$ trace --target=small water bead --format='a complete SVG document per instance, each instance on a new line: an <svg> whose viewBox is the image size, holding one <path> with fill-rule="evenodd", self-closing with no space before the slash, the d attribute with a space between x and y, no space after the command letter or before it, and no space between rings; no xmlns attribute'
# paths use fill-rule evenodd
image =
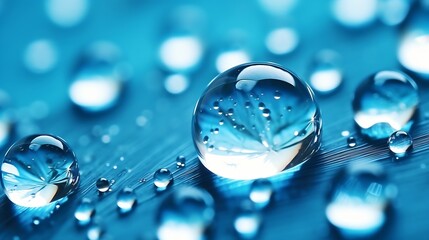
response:
<svg viewBox="0 0 429 240"><path fill-rule="evenodd" d="M400 130L409 131L414 122L414 118L419 102L417 86L413 79L403 73L395 71L381 71L370 76L359 85L355 92L354 99L352 104L354 112L354 119L356 123L360 128L362 134L372 139L386 139L395 131Z"/></svg>
<svg viewBox="0 0 429 240"><path fill-rule="evenodd" d="M41 219L37 217L36 217L34 218L33 219L32 223L35 227L36 226L40 225L41 221Z"/></svg>
<svg viewBox="0 0 429 240"><path fill-rule="evenodd" d="M346 130L345 130L341 132L341 136L346 137L350 136L350 132Z"/></svg>
<svg viewBox="0 0 429 240"><path fill-rule="evenodd" d="M393 132L391 136L390 136L388 140L388 144L390 151L394 153L397 157L402 157L406 155L407 151L409 151L411 148L413 144L413 140L411 136L411 135L404 131L400 131Z"/></svg>
<svg viewBox="0 0 429 240"><path fill-rule="evenodd" d="M299 165L306 161L319 149L320 143L321 121L320 113L312 92L307 85L294 75L282 67L271 63L250 63L235 67L217 76L209 85L199 100L195 109L193 119L193 139L201 161L205 167L219 176L235 179L253 179L269 177L282 171ZM234 107L232 102L224 101L220 108L234 110L233 118L227 118L232 121L224 121L217 134L211 135L210 139L205 138L213 127L222 119L215 112L211 110L214 100L221 98L228 99L231 96L238 104ZM276 91L281 94L281 98L275 99L272 94ZM252 107L256 96L260 98L259 103ZM249 108L245 107L248 102L252 102Z"/></svg>
<svg viewBox="0 0 429 240"><path fill-rule="evenodd" d="M321 94L327 94L331 93L337 89L341 85L343 78L343 74L341 69L339 65L339 55L334 51L325 49L317 53L310 67L310 71L309 82L312 88L317 92Z"/></svg>
<svg viewBox="0 0 429 240"><path fill-rule="evenodd" d="M342 235L347 238L368 237L378 232L385 223L387 218L386 211L391 199L396 195L396 188L388 182L386 177L380 165L372 164L359 164L353 163L338 173L333 180L333 185L328 195L328 202L325 213L328 220L338 231Z"/></svg>
<svg viewBox="0 0 429 240"><path fill-rule="evenodd" d="M268 180L266 179L256 179L251 185L250 189L249 198L255 205L258 209L260 209L264 208L270 203L274 190L273 184Z"/></svg>
<svg viewBox="0 0 429 240"><path fill-rule="evenodd" d="M156 218L157 224L157 237L161 240L174 240L178 239L195 240L204 239L204 234L206 230L212 223L215 215L214 206L214 201L211 195L207 192L205 190L193 187L182 187L173 192L163 201L159 207Z"/></svg>
<svg viewBox="0 0 429 240"><path fill-rule="evenodd" d="M240 238L241 239L255 239L259 232L261 227L262 222L262 218L260 213L254 209L246 207L245 207L238 212L234 219L233 226L234 224L234 229Z"/></svg>
<svg viewBox="0 0 429 240"><path fill-rule="evenodd" d="M95 214L95 206L93 202L89 199L87 198L83 198L81 202L76 209L74 215L75 219L77 220L79 225L86 225L91 222L92 219Z"/></svg>
<svg viewBox="0 0 429 240"><path fill-rule="evenodd" d="M96 182L96 186L98 191L101 193L107 192L108 191L110 187L110 183L108 179L104 178L99 178Z"/></svg>
<svg viewBox="0 0 429 240"><path fill-rule="evenodd" d="M118 193L116 203L121 213L127 213L131 211L135 205L137 201L137 197L133 189L126 187Z"/></svg>
<svg viewBox="0 0 429 240"><path fill-rule="evenodd" d="M182 168L186 166L186 160L185 156L180 155L180 157L179 155L176 159L176 164L177 168Z"/></svg>
<svg viewBox="0 0 429 240"><path fill-rule="evenodd" d="M97 42L91 46L88 50L81 55L76 64L73 74L72 81L69 88L69 96L71 100L75 105L84 110L90 112L98 112L110 109L116 105L119 100L124 88L125 83L130 77L130 70L125 63L121 62L120 51L116 46L108 42Z"/></svg>
<svg viewBox="0 0 429 240"><path fill-rule="evenodd" d="M171 184L173 180L173 175L169 170L165 168L161 168L155 172L153 177L154 179L154 184L157 189L157 191L163 191L167 189Z"/></svg>
<svg viewBox="0 0 429 240"><path fill-rule="evenodd" d="M1 182L5 193L11 202L24 207L41 207L66 197L75 191L79 182L79 171L76 156L64 140L55 136L44 134L27 136L18 141L10 147L5 156L1 166Z"/></svg>
<svg viewBox="0 0 429 240"><path fill-rule="evenodd" d="M347 140L347 145L350 147L355 147L357 144L356 139L354 137L350 136Z"/></svg>

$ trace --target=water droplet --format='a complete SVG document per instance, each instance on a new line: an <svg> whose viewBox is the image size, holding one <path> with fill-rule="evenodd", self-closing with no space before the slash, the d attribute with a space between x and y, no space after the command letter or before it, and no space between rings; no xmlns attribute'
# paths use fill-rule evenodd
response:
<svg viewBox="0 0 429 240"><path fill-rule="evenodd" d="M367 26L372 23L376 19L378 10L378 0L334 0L332 6L333 16L337 22L346 27L353 28L358 28Z"/></svg>
<svg viewBox="0 0 429 240"><path fill-rule="evenodd" d="M6 196L15 204L26 207L41 207L68 196L76 189L79 181L79 172L77 160L73 152L65 141L58 137L45 134L28 136L18 141L10 147L5 156L1 166L1 180Z"/></svg>
<svg viewBox="0 0 429 240"><path fill-rule="evenodd" d="M30 43L26 49L24 55L24 59L23 59L25 67L30 71L37 74L41 74L46 73L52 70L56 66L58 58L57 50L55 44L51 40L45 39L40 39Z"/></svg>
<svg viewBox="0 0 429 240"><path fill-rule="evenodd" d="M167 189L170 184L171 186L171 184L173 180L173 175L169 170L165 168L161 168L154 173L154 184L156 187L158 192L159 191L163 191Z"/></svg>
<svg viewBox="0 0 429 240"><path fill-rule="evenodd" d="M165 78L164 85L166 91L172 94L179 94L184 92L189 86L189 79L186 75L180 74L171 74Z"/></svg>
<svg viewBox="0 0 429 240"><path fill-rule="evenodd" d="M386 25L390 26L394 26L398 25L402 23L406 17L410 9L411 2L408 0L378 0L379 7L378 5L379 12L378 12L380 20Z"/></svg>
<svg viewBox="0 0 429 240"><path fill-rule="evenodd" d="M342 71L339 66L339 57L337 53L331 50L322 50L317 54L313 60L310 70L309 82L312 88L317 92L323 94L327 94L331 93L337 89L341 84L343 79L343 75Z"/></svg>
<svg viewBox="0 0 429 240"><path fill-rule="evenodd" d="M236 232L241 239L255 239L259 232L261 225L262 220L261 217L260 213L250 208L243 208L245 209L240 209L239 213L235 216L234 223L234 228Z"/></svg>
<svg viewBox="0 0 429 240"><path fill-rule="evenodd" d="M158 210L157 217L157 236L160 240L191 239L195 240L202 239L205 231L213 222L215 212L214 209L214 201L211 195L204 190L193 187L183 187L171 193L161 204Z"/></svg>
<svg viewBox="0 0 429 240"><path fill-rule="evenodd" d="M395 131L400 130L409 131L414 122L413 118L419 103L419 98L416 83L409 77L403 73L394 71L381 71L369 77L359 85L355 92L355 96L353 101L354 119L357 124L360 128L362 134L372 139L383 139L387 138Z"/></svg>
<svg viewBox="0 0 429 240"><path fill-rule="evenodd" d="M279 91L277 89L274 94L274 99L279 100L281 97L281 95Z"/></svg>
<svg viewBox="0 0 429 240"><path fill-rule="evenodd" d="M41 221L41 219L37 217L36 217L34 218L33 219L32 223L35 227L36 226L40 225Z"/></svg>
<svg viewBox="0 0 429 240"><path fill-rule="evenodd" d="M90 47L88 51L83 53L79 58L73 73L73 78L69 90L69 96L72 102L83 110L90 112L97 112L109 109L116 105L123 91L124 85L126 81L129 77L130 71L124 63L120 62L120 52L115 45L107 42L98 42Z"/></svg>
<svg viewBox="0 0 429 240"><path fill-rule="evenodd" d="M339 232L343 236L352 238L361 237L363 238L368 237L379 231L384 224L387 218L386 214L386 210L391 198L395 196L394 186L388 183L381 166L373 164L359 164L354 163L338 173L333 180L333 185L328 195L328 202L325 213L328 220Z"/></svg>
<svg viewBox="0 0 429 240"><path fill-rule="evenodd" d="M103 228L99 225L98 224L94 224L90 226L87 231L87 236L88 240L97 240L101 239L102 236L104 232Z"/></svg>
<svg viewBox="0 0 429 240"><path fill-rule="evenodd" d="M270 116L270 110L269 109L265 109L262 111L262 115L267 118Z"/></svg>
<svg viewBox="0 0 429 240"><path fill-rule="evenodd" d="M297 33L294 29L290 28L279 28L271 31L267 36L265 40L265 43L266 47L270 53L277 55L282 55L290 53L294 51L297 47L299 43L299 37Z"/></svg>
<svg viewBox="0 0 429 240"><path fill-rule="evenodd" d="M127 187L118 193L116 203L121 213L127 213L131 211L135 205L136 203L137 198L135 193L133 189Z"/></svg>
<svg viewBox="0 0 429 240"><path fill-rule="evenodd" d="M274 191L272 183L269 180L265 179L256 179L252 184L250 188L249 198L255 205L258 209L261 209L266 207L270 202Z"/></svg>
<svg viewBox="0 0 429 240"><path fill-rule="evenodd" d="M223 177L235 179L252 179L269 177L282 171L299 165L306 161L320 148L321 117L312 92L306 84L297 77L280 66L269 63L255 63L240 65L217 76L208 87L199 100L195 109L193 119L193 137L200 159L204 166L214 173ZM218 134L210 136L210 141L206 145L204 136L209 135L213 125L217 125L220 117L210 109L214 100L231 96L238 104L234 109L234 118L229 121L225 121ZM270 111L264 113L268 118L260 114L255 114L253 110L244 107L246 102L255 101L252 96L258 95L265 108ZM253 81L253 88L237 88L239 81ZM284 113L284 106L296 109L281 118L279 116ZM283 97L277 100L271 94L277 90ZM226 109L232 107L233 103L225 101L222 106ZM295 136L294 131L301 133ZM277 121L268 121L272 118Z"/></svg>
<svg viewBox="0 0 429 240"><path fill-rule="evenodd" d="M404 131L400 131L393 132L391 136L390 136L388 140L388 144L390 151L394 153L397 157L404 157L406 154L411 148L413 144L413 140L411 136L411 135Z"/></svg>
<svg viewBox="0 0 429 240"><path fill-rule="evenodd" d="M427 20L429 16L429 10L417 9L411 13L409 21L407 20L408 25L407 25L399 43L399 45L397 53L397 57L402 66L426 80L429 80L429 65L426 63L429 62L429 25L427 24Z"/></svg>
<svg viewBox="0 0 429 240"><path fill-rule="evenodd" d="M246 50L239 48L238 49L234 49L221 52L217 57L216 60L216 68L219 73L221 73L237 65L249 62L251 58L250 57Z"/></svg>
<svg viewBox="0 0 429 240"><path fill-rule="evenodd" d="M45 6L46 12L50 20L55 24L61 27L71 27L75 26L81 22L87 14L89 9L89 1L85 0L47 0Z"/></svg>
<svg viewBox="0 0 429 240"><path fill-rule="evenodd" d="M186 158L183 156L181 155L177 157L176 160L176 164L177 168L181 168L185 167L186 163Z"/></svg>
<svg viewBox="0 0 429 240"><path fill-rule="evenodd" d="M74 214L75 219L78 221L79 225L86 225L91 222L92 218L95 214L95 206L91 200L86 198L83 198L81 202L77 207Z"/></svg>
<svg viewBox="0 0 429 240"><path fill-rule="evenodd" d="M350 136L347 140L347 145L350 147L355 147L357 144L356 139L354 137Z"/></svg>
<svg viewBox="0 0 429 240"><path fill-rule="evenodd" d="M99 178L96 182L96 184L97 190L101 193L107 192L109 190L110 186L110 181L105 178Z"/></svg>
<svg viewBox="0 0 429 240"><path fill-rule="evenodd" d="M258 104L258 108L261 110L265 109L265 104L261 102L261 103Z"/></svg>

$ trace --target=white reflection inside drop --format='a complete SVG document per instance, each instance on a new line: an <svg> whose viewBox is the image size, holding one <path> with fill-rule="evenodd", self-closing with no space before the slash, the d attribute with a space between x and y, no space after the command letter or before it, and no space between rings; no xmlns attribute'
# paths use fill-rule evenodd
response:
<svg viewBox="0 0 429 240"><path fill-rule="evenodd" d="M377 15L378 7L377 9L378 4L377 0L334 0L332 7L333 17L341 24L347 27L362 27L367 25L374 21Z"/></svg>
<svg viewBox="0 0 429 240"><path fill-rule="evenodd" d="M71 27L76 25L80 23L84 19L88 12L89 8L89 2L86 0L46 0L45 6L46 12L50 20L55 24L61 27Z"/></svg>
<svg viewBox="0 0 429 240"><path fill-rule="evenodd" d="M187 89L189 85L189 81L188 77L182 74L173 74L166 77L164 82L164 86L167 91L168 92L172 94L179 94L183 92Z"/></svg>
<svg viewBox="0 0 429 240"><path fill-rule="evenodd" d="M24 55L24 59L23 59L25 67L31 72L40 74L45 73L53 69L57 63L58 57L57 50L54 43L52 41L45 39L39 39L29 44L25 51Z"/></svg>
<svg viewBox="0 0 429 240"><path fill-rule="evenodd" d="M234 50L231 50L222 52L217 56L216 61L216 68L219 73L223 72L231 68L244 63L251 61L249 54L246 51L242 49L238 49Z"/></svg>
<svg viewBox="0 0 429 240"><path fill-rule="evenodd" d="M161 44L159 51L159 56L162 63L168 70L175 72L188 72L195 69L201 61L203 54L203 46L201 42L197 37L190 35L191 36L186 35L182 36L176 36L168 38Z"/></svg>
<svg viewBox="0 0 429 240"><path fill-rule="evenodd" d="M299 37L297 33L294 29L290 28L277 28L279 29L275 29L269 33L265 41L266 46L270 53L278 55L287 54L295 50L298 45L299 41Z"/></svg>

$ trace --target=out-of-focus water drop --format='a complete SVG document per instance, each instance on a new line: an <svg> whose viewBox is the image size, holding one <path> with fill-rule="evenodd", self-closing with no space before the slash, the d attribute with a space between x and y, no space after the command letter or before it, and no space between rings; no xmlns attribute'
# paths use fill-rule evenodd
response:
<svg viewBox="0 0 429 240"><path fill-rule="evenodd" d="M256 239L257 236L260 230L262 222L262 218L261 213L252 208L248 206L242 206L241 208L234 218L234 222L233 223L234 229L240 239Z"/></svg>
<svg viewBox="0 0 429 240"><path fill-rule="evenodd" d="M71 27L75 26L81 22L85 18L88 13L90 1L86 0L45 0L45 8L48 18L55 24L61 27Z"/></svg>
<svg viewBox="0 0 429 240"><path fill-rule="evenodd" d="M157 189L157 191L163 191L167 189L171 184L173 181L173 175L170 170L169 170L165 168L160 168L162 169L158 169L154 174L153 178L154 184Z"/></svg>
<svg viewBox="0 0 429 240"><path fill-rule="evenodd" d="M398 25L402 23L406 17L410 9L411 4L411 0L378 0L378 11L379 19L386 25L390 26L394 26Z"/></svg>
<svg viewBox="0 0 429 240"><path fill-rule="evenodd" d="M41 221L42 220L38 217L34 217L36 218L33 218L32 224L35 226L36 226L40 225Z"/></svg>
<svg viewBox="0 0 429 240"><path fill-rule="evenodd" d="M79 225L86 225L90 223L92 219L95 214L95 206L93 202L89 199L87 198L83 198L79 205L77 207L74 213L74 216L76 220L77 220Z"/></svg>
<svg viewBox="0 0 429 240"><path fill-rule="evenodd" d="M71 100L75 105L84 110L90 112L98 112L110 109L116 105L123 92L125 82L130 78L131 70L124 62L121 62L120 51L115 45L107 42L97 42L90 47L89 50L83 53L78 60L73 72L72 81L69 88L69 96Z"/></svg>
<svg viewBox="0 0 429 240"><path fill-rule="evenodd" d="M321 94L327 94L331 93L337 89L341 85L343 78L343 72L339 65L339 55L334 51L325 49L319 52L316 55L310 67L309 84L311 85L312 89Z"/></svg>
<svg viewBox="0 0 429 240"><path fill-rule="evenodd" d="M179 155L176 159L176 164L177 168L182 168L186 166L186 160L185 156L180 155L180 157Z"/></svg>
<svg viewBox="0 0 429 240"><path fill-rule="evenodd" d="M164 86L167 91L168 92L172 94L178 94L182 93L187 90L187 89L189 86L189 80L188 76L181 74L173 74L166 77L164 82Z"/></svg>
<svg viewBox="0 0 429 240"><path fill-rule="evenodd" d="M405 28L398 46L397 56L400 63L403 67L412 72L418 75L424 79L429 81L429 64L427 64L429 61L429 26L428 22L429 14L429 8L425 10L423 9L418 9L412 12L409 20Z"/></svg>
<svg viewBox="0 0 429 240"><path fill-rule="evenodd" d="M400 130L409 131L414 121L414 116L417 111L419 100L417 86L413 79L403 73L396 71L380 71L370 76L359 85L355 92L354 100L352 104L354 112L354 120L361 130L360 132L371 139L386 139L395 131Z"/></svg>
<svg viewBox="0 0 429 240"><path fill-rule="evenodd" d="M137 201L137 197L133 189L126 187L118 193L116 203L121 213L127 213L131 211L135 205Z"/></svg>
<svg viewBox="0 0 429 240"><path fill-rule="evenodd" d="M104 229L98 224L92 224L87 230L87 239L90 240L97 240L102 239L102 236L104 232Z"/></svg>
<svg viewBox="0 0 429 240"><path fill-rule="evenodd" d="M297 2L296 0L258 0L258 1L262 8L263 9L269 14L273 16L283 16L292 10L295 6Z"/></svg>
<svg viewBox="0 0 429 240"><path fill-rule="evenodd" d="M195 36L189 35L185 35L181 36L180 35L176 36L172 36L168 38L161 44L159 52L159 56L161 61L165 68L173 72L189 72L193 70L198 67L202 59L204 51L203 45L200 39Z"/></svg>
<svg viewBox="0 0 429 240"><path fill-rule="evenodd" d="M104 178L100 178L95 182L97 190L101 193L107 192L109 190L110 186L110 181L108 179Z"/></svg>
<svg viewBox="0 0 429 240"><path fill-rule="evenodd" d="M320 148L321 118L318 106L309 87L295 75L278 65L270 63L250 63L237 66L217 76L209 85L199 100L195 109L193 119L193 138L200 160L207 169L220 176L233 179L250 179L265 178L297 166L305 162ZM210 134L213 128L219 129L217 134ZM213 105L218 101L219 107ZM276 99L275 95L282 96Z"/></svg>
<svg viewBox="0 0 429 240"><path fill-rule="evenodd" d="M23 60L25 67L31 72L38 74L42 74L51 71L56 65L58 61L58 56L57 49L55 45L51 40L45 39L40 39L30 43L25 50Z"/></svg>
<svg viewBox="0 0 429 240"><path fill-rule="evenodd" d="M388 182L382 170L381 166L374 164L361 164L353 163L338 173L334 179L332 188L328 195L328 202L325 213L328 220L338 231L341 235L347 238L362 238L369 237L376 233L380 230L387 220L386 211L391 199L396 195L396 188Z"/></svg>
<svg viewBox="0 0 429 240"><path fill-rule="evenodd" d="M269 180L265 179L256 179L251 185L249 195L249 199L253 202L255 206L259 209L265 208L270 202L271 201L274 190L274 186L273 185Z"/></svg>
<svg viewBox="0 0 429 240"><path fill-rule="evenodd" d="M204 190L193 187L182 187L173 192L163 201L159 207L157 215L157 237L161 240L200 240L205 239L204 234L207 229L213 222L215 212L214 209L214 201L211 195Z"/></svg>
<svg viewBox="0 0 429 240"><path fill-rule="evenodd" d="M240 48L236 48L236 49L225 50L225 51L220 52L216 59L216 68L219 73L221 73L235 66L249 62L251 58L248 52L244 49Z"/></svg>
<svg viewBox="0 0 429 240"><path fill-rule="evenodd" d="M294 51L297 47L299 43L299 38L298 34L294 29L290 28L277 28L279 29L275 29L268 33L267 38L266 36L265 43L266 47L270 53L277 55L282 55L290 53Z"/></svg>
<svg viewBox="0 0 429 240"><path fill-rule="evenodd" d="M377 16L378 6L378 0L333 0L332 5L332 10L333 16L337 22L346 27L353 28L358 28L367 26L375 20Z"/></svg>
<svg viewBox="0 0 429 240"><path fill-rule="evenodd" d="M406 154L411 148L413 144L413 140L410 134L404 131L400 130L395 132L389 137L388 142L388 146L391 152L392 152L398 157L402 157L406 155Z"/></svg>
<svg viewBox="0 0 429 240"><path fill-rule="evenodd" d="M65 141L58 137L41 133L40 135L32 135L19 140L10 147L5 156L1 166L1 183L5 193L10 200L17 205L25 207L41 207L66 197L75 191L79 182L79 171L76 156Z"/></svg>

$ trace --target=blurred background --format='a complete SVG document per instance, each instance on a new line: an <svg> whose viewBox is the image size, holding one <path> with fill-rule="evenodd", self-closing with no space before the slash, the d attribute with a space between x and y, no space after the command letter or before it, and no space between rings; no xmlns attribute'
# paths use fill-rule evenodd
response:
<svg viewBox="0 0 429 240"><path fill-rule="evenodd" d="M0 148L2 155L14 141L33 133L50 133L64 138L75 152L80 163L81 185L77 192L55 211L23 209L12 205L0 191L0 239L83 239L156 239L162 202L180 186L191 185L206 189L215 199L215 218L202 239L329 239L341 237L325 217L326 196L334 175L345 165L359 156L370 162L379 162L395 185L398 193L392 203L390 219L375 238L380 239L424 239L429 233L427 219L429 195L423 190L429 185L427 142L427 82L429 74L429 2L425 0L336 0L330 1L288 0L182 1L126 0L74 0L18 1L0 0ZM236 65L251 61L267 61L277 63L292 71L312 86L321 109L324 123L322 149L301 174L272 183L274 194L268 207L255 213L236 203L249 188L250 183L221 181L200 166L192 141L191 130L192 112L196 102L210 81L218 74ZM385 143L369 143L359 135L354 123L351 103L356 87L370 75L381 70L401 70L413 77L419 86L420 108L412 134L415 140L413 154L402 161L393 161ZM124 216L117 212L116 194L126 186L134 189L138 203L133 212ZM90 225L77 225L73 214L83 198L91 199L96 210ZM173 174L175 183L165 192L155 192L152 180L153 173L160 168L168 168ZM110 191L101 196L94 183L102 176L110 181ZM186 159L186 167L177 168L176 159L180 155ZM237 227L237 219L243 215L246 222L244 230ZM357 146L349 147L348 139L352 135ZM41 221L34 224L35 217Z"/></svg>

